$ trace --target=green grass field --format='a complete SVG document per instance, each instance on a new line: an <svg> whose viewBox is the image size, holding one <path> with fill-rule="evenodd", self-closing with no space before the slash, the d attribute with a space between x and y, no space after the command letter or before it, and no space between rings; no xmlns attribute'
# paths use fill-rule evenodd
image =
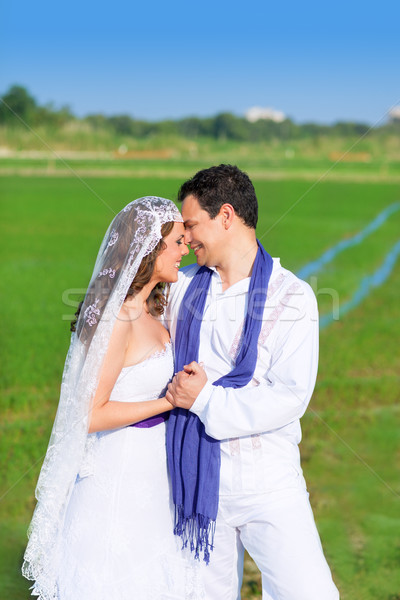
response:
<svg viewBox="0 0 400 600"><path fill-rule="evenodd" d="M0 598L17 600L29 598L28 583L20 575L20 566L26 540L26 531L34 505L34 488L56 410L62 368L69 341L69 317L75 311L68 301L78 298L71 290L86 286L100 242L113 215L132 199L148 194L174 198L183 177L160 176L161 167L168 172L168 165L157 166L153 176L117 177L0 177L1 213L1 260L2 341L0 353L2 397L1 402L0 471L1 475L0 530ZM343 600L398 600L400 596L400 490L398 466L400 457L399 358L398 344L400 329L399 309L400 259L388 279L350 312L321 332L319 375L316 390L302 422L303 440L301 447L303 466L324 549ZM268 180L254 178L260 203L259 237L272 255L281 257L283 265L295 272L328 248L360 231L387 206L400 199L400 187L397 182L323 181L314 186L307 178ZM331 311L331 295L323 290L334 289L342 304L355 293L363 277L377 270L399 237L400 210L360 244L343 252L321 271L313 282L322 314ZM259 578L248 562L242 598L249 599L260 595ZM187 163L176 166L186 173L189 168Z"/></svg>

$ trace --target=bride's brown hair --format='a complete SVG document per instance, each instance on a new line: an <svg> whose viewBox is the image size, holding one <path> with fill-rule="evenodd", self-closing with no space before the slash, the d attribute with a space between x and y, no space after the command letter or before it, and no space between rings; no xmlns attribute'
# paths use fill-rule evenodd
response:
<svg viewBox="0 0 400 600"><path fill-rule="evenodd" d="M129 288L125 299L136 296L150 280L153 273L156 260L158 256L166 247L164 240L171 232L175 222L168 222L161 226L161 232L162 238L152 252L145 256L142 261L136 275ZM154 316L161 316L163 313L168 300L169 283L161 282L155 286L147 299L147 305L150 313Z"/></svg>
<svg viewBox="0 0 400 600"><path fill-rule="evenodd" d="M156 260L159 255L166 247L164 240L171 232L174 226L174 221L162 224L161 231L162 238L151 252L142 259L140 266L126 294L125 300L138 294L151 279L154 269ZM150 313L154 316L161 316L163 313L168 300L169 283L161 282L154 287L146 301ZM84 300L79 305L74 319L71 323L71 332L76 331L76 325ZM115 266L118 269L122 261L122 256L116 257Z"/></svg>

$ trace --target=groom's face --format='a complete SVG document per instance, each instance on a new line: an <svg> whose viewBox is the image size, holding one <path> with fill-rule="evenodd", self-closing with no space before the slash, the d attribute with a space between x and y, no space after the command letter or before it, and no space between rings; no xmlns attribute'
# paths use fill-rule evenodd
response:
<svg viewBox="0 0 400 600"><path fill-rule="evenodd" d="M182 204L182 216L184 220L185 230L185 243L190 245L195 254L198 264L202 266L205 265L209 267L218 266L219 258L223 244L223 237L224 231L220 215L216 215L215 219L211 219L207 211L202 209L196 197L192 195L188 195L184 200Z"/></svg>

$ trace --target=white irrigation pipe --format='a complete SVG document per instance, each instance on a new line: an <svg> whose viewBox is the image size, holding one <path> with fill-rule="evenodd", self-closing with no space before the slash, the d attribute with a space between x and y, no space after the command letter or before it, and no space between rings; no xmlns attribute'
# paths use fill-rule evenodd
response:
<svg viewBox="0 0 400 600"><path fill-rule="evenodd" d="M400 202L397 202L387 207L372 221L361 231L356 234L352 237L341 241L326 251L317 259L307 264L297 272L297 276L302 279L306 279L311 275L315 274L322 269L322 267L330 262L340 253L348 248L360 244L364 239L383 225L389 216L400 209Z"/></svg>

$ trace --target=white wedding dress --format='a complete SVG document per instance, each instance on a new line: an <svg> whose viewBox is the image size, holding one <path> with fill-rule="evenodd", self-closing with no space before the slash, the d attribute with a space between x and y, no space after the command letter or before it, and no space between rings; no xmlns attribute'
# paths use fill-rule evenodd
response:
<svg viewBox="0 0 400 600"><path fill-rule="evenodd" d="M194 599L203 598L203 594L197 561L181 551L181 540L173 535L172 503L167 471L165 439L166 422L148 428L127 427L93 434L94 443L91 451L89 475L77 478L68 508L64 528L62 559L58 581L59 600L133 600ZM160 397L173 374L173 358L171 344L167 344L164 350L152 355L142 363L122 369L111 395L110 401L145 401Z"/></svg>

